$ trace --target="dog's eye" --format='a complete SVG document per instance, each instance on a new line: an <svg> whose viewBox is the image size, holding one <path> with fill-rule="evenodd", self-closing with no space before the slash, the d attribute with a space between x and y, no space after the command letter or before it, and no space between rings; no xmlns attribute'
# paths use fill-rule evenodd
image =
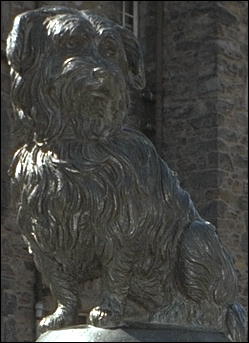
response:
<svg viewBox="0 0 249 343"><path fill-rule="evenodd" d="M101 49L103 54L107 57L112 57L116 56L117 52L118 52L117 45L116 43L111 40L108 40L102 43L102 49Z"/></svg>
<svg viewBox="0 0 249 343"><path fill-rule="evenodd" d="M86 45L88 40L87 41L87 37L83 36L85 37L69 37L71 38L66 41L66 47L70 49L81 48L81 47Z"/></svg>
<svg viewBox="0 0 249 343"><path fill-rule="evenodd" d="M80 44L79 39L73 38L72 38L66 42L66 44L67 48L71 48L69 49L75 48L80 46Z"/></svg>

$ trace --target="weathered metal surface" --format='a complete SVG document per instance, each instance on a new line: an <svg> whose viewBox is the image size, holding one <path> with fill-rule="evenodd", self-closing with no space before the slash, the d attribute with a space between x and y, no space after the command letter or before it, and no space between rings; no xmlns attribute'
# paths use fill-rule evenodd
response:
<svg viewBox="0 0 249 343"><path fill-rule="evenodd" d="M214 332L209 332L185 329L181 328L171 328L156 326L153 329L153 325L148 325L142 328L141 327L108 329L99 328L91 326L81 326L58 330L48 331L40 336L37 340L37 342L230 342L222 333Z"/></svg>

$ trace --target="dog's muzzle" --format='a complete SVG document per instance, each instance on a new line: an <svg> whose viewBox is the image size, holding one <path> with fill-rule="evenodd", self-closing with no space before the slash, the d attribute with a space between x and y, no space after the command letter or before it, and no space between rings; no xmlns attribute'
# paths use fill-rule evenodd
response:
<svg viewBox="0 0 249 343"><path fill-rule="evenodd" d="M63 106L63 112L66 118L71 121L77 136L89 137L94 136L98 137L106 135L122 125L123 120L126 114L129 101L126 83L123 73L120 69L113 69L92 59L82 59L77 57L66 60L63 65L62 72L54 80L54 85L57 95L61 99L60 101Z"/></svg>
<svg viewBox="0 0 249 343"><path fill-rule="evenodd" d="M92 74L90 78L86 81L86 91L90 93L88 94L94 97L107 100L110 99L111 95L112 95L111 91L114 85L112 85L112 81L109 73L102 68L100 67L96 67L92 69Z"/></svg>

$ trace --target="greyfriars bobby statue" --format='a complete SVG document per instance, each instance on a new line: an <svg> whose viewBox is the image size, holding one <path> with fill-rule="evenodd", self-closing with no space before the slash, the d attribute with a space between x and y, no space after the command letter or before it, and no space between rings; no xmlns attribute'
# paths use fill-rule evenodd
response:
<svg viewBox="0 0 249 343"><path fill-rule="evenodd" d="M232 341L242 341L245 337L245 311L236 301L237 283L232 259L222 245L213 225L201 218L188 193L181 188L176 175L159 156L150 140L141 133L122 125L130 103L129 88L143 89L145 82L142 55L137 41L131 32L113 22L86 11L57 7L46 7L23 13L17 16L7 42L7 58L11 68L12 98L14 113L25 143L15 153L10 169L14 198L16 202L18 222L23 236L33 254L35 263L59 304L55 312L40 321L41 331L69 326L75 323L80 303L80 283L100 277L102 284L102 300L89 313L89 323L95 327L110 328L121 326L128 318L126 305L128 300L142 307L147 314L144 322L221 331Z"/></svg>

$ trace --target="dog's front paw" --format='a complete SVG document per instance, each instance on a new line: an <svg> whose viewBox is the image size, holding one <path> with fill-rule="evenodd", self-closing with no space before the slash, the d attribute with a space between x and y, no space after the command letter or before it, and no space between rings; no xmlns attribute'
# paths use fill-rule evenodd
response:
<svg viewBox="0 0 249 343"><path fill-rule="evenodd" d="M58 329L75 323L75 315L60 308L58 308L54 313L50 315L43 318L40 322L38 326L38 330L39 334L40 334L48 330Z"/></svg>
<svg viewBox="0 0 249 343"><path fill-rule="evenodd" d="M102 306L98 306L94 308L93 308L89 315L89 324L90 324L94 326L105 328L109 328L116 327L121 325L121 317L120 313L114 312L112 312L109 308Z"/></svg>

